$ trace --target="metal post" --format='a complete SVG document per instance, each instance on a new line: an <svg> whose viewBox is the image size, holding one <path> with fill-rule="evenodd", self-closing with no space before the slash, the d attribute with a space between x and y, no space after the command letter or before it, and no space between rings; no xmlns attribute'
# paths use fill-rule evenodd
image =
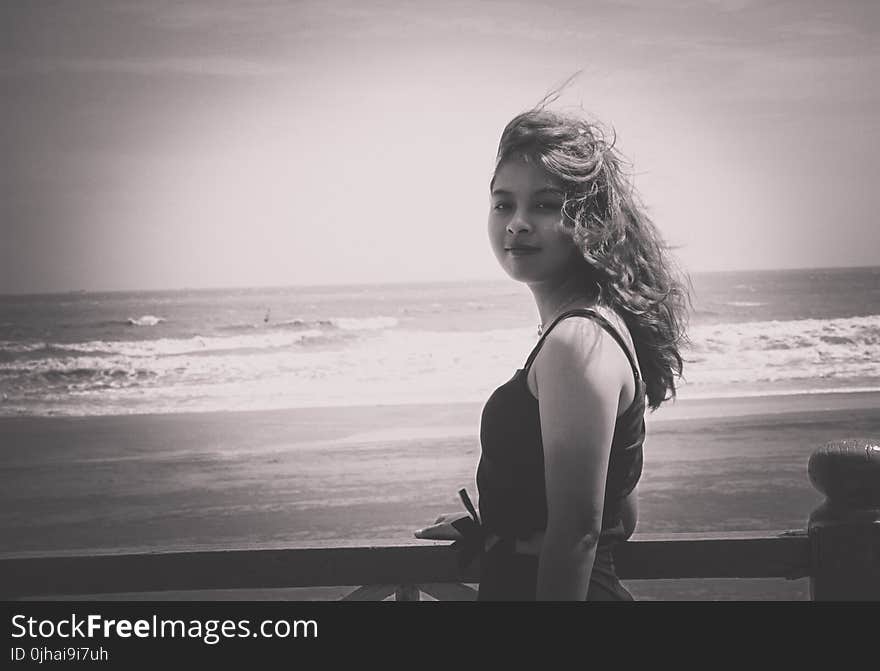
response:
<svg viewBox="0 0 880 671"><path fill-rule="evenodd" d="M420 596L418 587L414 585L399 585L395 591L395 601L420 601Z"/></svg>
<svg viewBox="0 0 880 671"><path fill-rule="evenodd" d="M810 480L816 489L827 497L825 501L809 517L808 531L811 543L811 570L810 595L813 600L838 600L847 601L880 600L880 440L865 438L853 438L828 443L814 452L809 461L808 470Z"/></svg>

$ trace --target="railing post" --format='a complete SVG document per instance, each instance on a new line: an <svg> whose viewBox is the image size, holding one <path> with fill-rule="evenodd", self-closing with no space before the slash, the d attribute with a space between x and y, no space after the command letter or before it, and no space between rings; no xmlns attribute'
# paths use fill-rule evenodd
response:
<svg viewBox="0 0 880 671"><path fill-rule="evenodd" d="M395 591L395 601L420 601L420 596L418 587L413 585L399 585Z"/></svg>
<svg viewBox="0 0 880 671"><path fill-rule="evenodd" d="M866 438L853 438L828 443L814 452L809 461L808 472L813 486L827 498L810 516L808 529L811 545L811 568L810 595L812 600L880 600L880 441Z"/></svg>

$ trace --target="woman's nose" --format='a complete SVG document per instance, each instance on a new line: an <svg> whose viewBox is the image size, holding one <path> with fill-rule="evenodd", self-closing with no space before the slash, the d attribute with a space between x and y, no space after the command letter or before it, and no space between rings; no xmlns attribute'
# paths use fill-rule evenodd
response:
<svg viewBox="0 0 880 671"><path fill-rule="evenodd" d="M526 232L530 231L530 225L528 221L521 213L522 212L518 210L511 218L507 226L507 231L511 234Z"/></svg>

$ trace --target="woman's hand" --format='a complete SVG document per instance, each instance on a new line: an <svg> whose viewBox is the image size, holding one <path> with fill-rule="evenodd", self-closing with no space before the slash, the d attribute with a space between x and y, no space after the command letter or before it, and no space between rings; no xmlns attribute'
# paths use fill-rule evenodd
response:
<svg viewBox="0 0 880 671"><path fill-rule="evenodd" d="M441 540L451 540L455 541L464 539L462 535L452 524L463 518L471 518L467 512L459 512L440 515L433 525L414 532L415 537L420 539Z"/></svg>

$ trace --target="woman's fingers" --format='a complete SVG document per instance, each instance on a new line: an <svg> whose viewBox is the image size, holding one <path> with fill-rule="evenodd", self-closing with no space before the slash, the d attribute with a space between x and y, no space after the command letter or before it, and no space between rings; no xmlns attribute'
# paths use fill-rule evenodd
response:
<svg viewBox="0 0 880 671"><path fill-rule="evenodd" d="M419 538L437 540L459 540L463 536L453 526L446 524L439 524L415 531L415 536Z"/></svg>
<svg viewBox="0 0 880 671"><path fill-rule="evenodd" d="M414 535L418 538L448 540L457 540L463 537L461 533L453 524L460 519L470 517L467 513L458 512L439 515L433 524L425 528L417 530Z"/></svg>

